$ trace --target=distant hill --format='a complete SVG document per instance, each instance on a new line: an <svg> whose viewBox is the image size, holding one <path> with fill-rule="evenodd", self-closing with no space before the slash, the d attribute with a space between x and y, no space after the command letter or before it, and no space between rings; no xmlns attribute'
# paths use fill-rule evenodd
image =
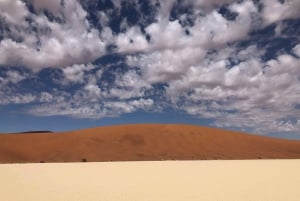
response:
<svg viewBox="0 0 300 201"><path fill-rule="evenodd" d="M54 133L51 131L27 131L25 132L20 132L17 134L21 134L32 133Z"/></svg>
<svg viewBox="0 0 300 201"><path fill-rule="evenodd" d="M109 126L69 132L55 133L43 133L42 135L37 133L24 133L21 135L12 134L0 135L0 163L53 162L117 161L171 160L196 160L241 159L277 159L300 158L300 141L287 140L267 137L211 128L205 127L187 125L157 124L140 124L138 125L131 125Z"/></svg>

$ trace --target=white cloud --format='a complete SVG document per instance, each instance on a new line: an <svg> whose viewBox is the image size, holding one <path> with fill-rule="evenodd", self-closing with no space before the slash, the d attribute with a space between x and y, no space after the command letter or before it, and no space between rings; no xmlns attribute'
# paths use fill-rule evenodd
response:
<svg viewBox="0 0 300 201"><path fill-rule="evenodd" d="M11 23L15 25L21 25L25 23L25 17L28 16L29 13L24 2L17 0L12 1L10 0L1 0L0 3L0 17L4 17L5 20L9 23Z"/></svg>
<svg viewBox="0 0 300 201"><path fill-rule="evenodd" d="M61 102L63 103L51 104L50 104L33 108L29 111L29 113L34 115L41 116L70 116L76 118L101 118L106 116L106 114L102 112L100 107L98 106L100 105L80 105L82 106L73 105L69 104L65 102L66 103Z"/></svg>
<svg viewBox="0 0 300 201"><path fill-rule="evenodd" d="M131 113L139 109L141 109L145 110L153 105L153 101L150 99L138 99L140 100L136 100L127 102L108 102L104 104L104 107L108 109L106 110L110 110L113 115L119 115L125 113Z"/></svg>
<svg viewBox="0 0 300 201"><path fill-rule="evenodd" d="M232 9L240 14L235 21L228 21L220 14L216 11L213 11L204 16L198 16L195 22L195 25L188 28L191 35L187 35L185 29L180 25L178 20L170 21L160 20L157 22L151 24L145 28L146 33L151 36L151 40L148 44L145 37L138 28L134 27L129 30L126 33L118 35L116 41L120 52L144 52L163 51L167 49L171 49L174 50L189 47L201 48L207 50L214 48L224 47L227 43L242 39L247 37L252 24L252 17L253 13L257 13L257 9L250 0L246 2L232 5ZM132 39L132 44L130 41Z"/></svg>
<svg viewBox="0 0 300 201"><path fill-rule="evenodd" d="M31 3L32 1L34 7L38 10L44 9L49 11L56 15L57 15L62 12L61 0L53 0L49 1L45 0L31 0Z"/></svg>
<svg viewBox="0 0 300 201"><path fill-rule="evenodd" d="M104 41L108 44L110 44L114 42L114 37L112 31L109 27L104 27L101 33L101 37L103 40Z"/></svg>
<svg viewBox="0 0 300 201"><path fill-rule="evenodd" d="M182 2L184 3L183 4L187 5L191 5L195 6L199 9L205 9L203 10L212 9L216 7L236 1L237 0L212 0L208 1L204 0L186 0Z"/></svg>
<svg viewBox="0 0 300 201"><path fill-rule="evenodd" d="M180 78L187 70L190 66L200 61L204 56L204 51L200 48L190 48L186 48L180 49L172 51L172 50L157 51L151 54L132 57L128 57L128 63L132 65L136 65L142 68L143 74L144 79L150 83L156 83L160 82L163 83L168 82L172 80Z"/></svg>
<svg viewBox="0 0 300 201"><path fill-rule="evenodd" d="M265 24L269 24L280 21L286 19L292 18L296 18L300 17L300 11L299 13L300 7L300 1L298 0L286 0L282 3L279 2L281 1L275 0L263 0L262 2L264 6L262 17L265 23Z"/></svg>
<svg viewBox="0 0 300 201"><path fill-rule="evenodd" d="M14 94L10 95L3 95L0 100L0 105L15 104L26 104L31 103L35 101L36 101L36 96L35 96L31 94Z"/></svg>
<svg viewBox="0 0 300 201"><path fill-rule="evenodd" d="M125 113L130 113L139 110L147 110L151 109L154 103L152 99L143 99L143 98L130 101L105 101L101 103L97 102L87 101L87 98L83 99L75 96L69 100L68 95L61 101L55 101L55 103L48 103L41 105L33 107L29 110L29 113L40 116L70 116L76 118L84 118L97 119L105 117L113 117L118 116Z"/></svg>
<svg viewBox="0 0 300 201"><path fill-rule="evenodd" d="M160 21L165 21L169 19L170 12L175 2L175 0L169 0L167 1L160 1L160 8L159 12L156 17Z"/></svg>
<svg viewBox="0 0 300 201"><path fill-rule="evenodd" d="M116 82L115 80L114 86L112 86L108 87L106 92L105 97L110 98L117 98L123 100L134 98L138 98L146 96L145 95L145 91L151 88L152 86L148 83L139 75L138 75L136 71L132 70L131 70L126 73L122 75L117 75Z"/></svg>
<svg viewBox="0 0 300 201"><path fill-rule="evenodd" d="M149 45L146 39L141 32L139 27L134 27L136 26L132 27L125 33L120 33L116 38L116 44L118 47L118 51L121 53L125 52L126 53L132 53L141 51L146 49L150 46Z"/></svg>
<svg viewBox="0 0 300 201"><path fill-rule="evenodd" d="M97 101L97 100L101 95L101 89L95 84L88 84L84 87L84 91L85 89L88 93L88 97L90 97L90 101L93 102L93 101Z"/></svg>
<svg viewBox="0 0 300 201"><path fill-rule="evenodd" d="M136 35L143 38L143 43L131 44L129 42L128 37L121 41L126 41L126 43L118 43L120 51L125 51L131 48L137 52L141 52L145 53L137 56L128 56L128 63L140 66L143 70L145 78L151 83L169 81L181 76L185 72L194 65L198 65L202 62L207 51L216 48L226 48L227 44L248 37L248 33L251 28L252 22L252 13L257 13L256 7L253 5L252 1L246 1L246 2L232 5L232 9L240 14L235 21L231 22L222 17L222 15L215 11L212 12L203 17L198 17L194 26L189 28L191 35L187 35L184 29L177 20L170 22L159 21L148 26L145 30L151 36L151 40L149 44L146 43L145 37L141 35L141 33L132 30L126 35Z"/></svg>
<svg viewBox="0 0 300 201"><path fill-rule="evenodd" d="M39 101L43 103L44 102L49 102L53 101L53 95L47 92L43 92L40 94L40 98Z"/></svg>
<svg viewBox="0 0 300 201"><path fill-rule="evenodd" d="M65 1L65 7L61 6L58 1L52 2L37 0L33 2L39 8L48 7L46 8L53 12L58 12L58 10L63 14L65 22L62 24L55 22L50 22L41 12L37 15L29 14L34 23L43 30L50 30L48 31L40 31L35 35L24 30L29 29L33 29L27 24L20 26L20 33L24 40L20 43L19 43L7 38L1 41L0 46L0 64L2 65L25 66L35 71L39 70L46 67L61 67L70 66L74 64L83 64L92 61L105 54L105 43L100 39L98 30L91 28L86 19L86 12L77 1ZM4 7L3 9L10 11L9 8Z"/></svg>
<svg viewBox="0 0 300 201"><path fill-rule="evenodd" d="M295 46L293 50L294 50L294 52L299 58L300 56L300 45L296 45L298 46Z"/></svg>
<svg viewBox="0 0 300 201"><path fill-rule="evenodd" d="M145 91L150 89L153 87L145 82L139 74L135 70L131 69L123 75L116 74L116 80L105 87L97 84L97 83L102 76L102 70L100 69L96 71L97 73L90 74L90 70L95 70L93 64L90 67L82 65L76 65L63 69L68 72L68 78L71 82L65 84L81 83L85 85L78 88L73 92L56 91L56 92L50 94L43 92L37 100L42 103L29 108L29 113L41 116L51 116L62 115L71 116L77 118L99 118L117 116L126 113L130 113L139 110L145 110L147 111L153 108L154 102L152 99L145 97Z"/></svg>
<svg viewBox="0 0 300 201"><path fill-rule="evenodd" d="M281 55L275 60L271 60L267 62L267 64L268 68L266 68L266 72L270 75L283 75L287 73L288 74L295 75L299 75L300 73L300 67L299 69L300 63L300 59L298 59L290 55L284 54L285 55Z"/></svg>
<svg viewBox="0 0 300 201"><path fill-rule="evenodd" d="M232 42L247 39L250 31L260 26L257 15L261 15L252 1L245 1L241 3L232 3L228 8L239 15L232 21L228 21L220 14L214 10L208 12L203 16L198 16L193 26L188 27L190 34L186 36L184 28L176 20L171 22L160 19L156 22L149 25L145 30L151 37L150 43L146 44L144 38L142 45L132 45L128 42L123 44L119 43L119 47L123 52L135 50L141 54L127 57L127 61L129 65L141 67L143 79L149 83L168 83L167 94L172 103L182 104L181 96L186 101L186 105L173 107L184 109L187 113L207 118L212 118L216 120L215 125L229 127L250 128L257 132L265 133L275 131L281 131L288 132L297 131L297 127L294 122L284 122L280 119L299 118L299 112L293 110L299 99L299 78L300 74L299 67L299 59L284 53L274 60L264 63L259 58L266 52L252 45L240 50L233 46L227 46ZM272 18L270 8L278 3L275 1L265 2L265 7L262 16L265 24L288 18L298 16L290 6L298 6L297 1L286 1L280 12L291 9L292 12L284 15L278 15L278 19ZM227 2L224 1L212 1L204 5L204 1L194 1L201 6L217 6ZM141 33L132 29L127 34L143 37ZM229 58L235 60L238 64L230 68ZM294 54L299 55L298 45L294 49ZM211 49L217 49L213 54L208 54ZM170 5L163 9L170 11ZM240 118L241 124L237 123ZM265 14L270 12L270 16Z"/></svg>
<svg viewBox="0 0 300 201"><path fill-rule="evenodd" d="M300 92L299 78L300 74L299 68L300 64L300 59L299 59L286 54L278 56L277 60L272 60L265 64L257 59L252 58L235 66L230 69L226 69L224 63L218 66L214 62L212 66L204 67L196 67L191 69L183 79L171 83L168 91L170 95L176 96L176 91L180 91L185 96L186 102L182 109L191 114L207 118L211 118L216 120L215 125L223 127L250 128L254 132L260 133L279 132L298 132L298 127L290 119L294 118L298 119L300 114L299 110L295 109L295 105L299 104Z"/></svg>
<svg viewBox="0 0 300 201"><path fill-rule="evenodd" d="M84 78L85 72L91 70L95 68L96 67L90 64L83 64L77 65L79 64L74 64L74 65L67 67L63 68L63 71L65 79L61 82L65 84L70 83L82 83L85 81Z"/></svg>
<svg viewBox="0 0 300 201"><path fill-rule="evenodd" d="M3 84L7 84L11 83L16 84L21 81L25 79L26 77L26 76L17 71L11 70L6 72L6 77L4 78L0 78L0 80L2 83Z"/></svg>

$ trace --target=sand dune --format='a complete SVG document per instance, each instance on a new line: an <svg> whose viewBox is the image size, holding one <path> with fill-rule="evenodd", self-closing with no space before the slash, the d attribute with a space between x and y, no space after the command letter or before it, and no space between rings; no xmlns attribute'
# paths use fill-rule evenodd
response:
<svg viewBox="0 0 300 201"><path fill-rule="evenodd" d="M13 134L6 134L0 135L0 163L47 162L69 162L92 161L132 161L155 160L192 160L215 159L277 159L300 158L300 141L285 140L241 133L211 128L187 125L142 124L138 125L127 125L102 127L70 132L58 133L37 133Z"/></svg>

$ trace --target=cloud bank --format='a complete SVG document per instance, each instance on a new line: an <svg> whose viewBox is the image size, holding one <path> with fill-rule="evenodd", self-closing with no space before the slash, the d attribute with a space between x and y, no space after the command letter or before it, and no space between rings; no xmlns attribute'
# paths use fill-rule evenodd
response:
<svg viewBox="0 0 300 201"><path fill-rule="evenodd" d="M232 0L192 1L160 1L156 0L140 1L135 0L127 1L118 0L106 1L99 0L85 1L57 0L53 1L39 0L16 1L2 0L0 4L0 87L0 105L24 104L27 112L34 115L50 116L61 115L79 118L96 118L111 117L138 111L161 112L168 109L211 120L213 126L231 128L264 134L280 132L295 133L300 132L300 13L300 4L298 0L254 0L236 1Z"/></svg>

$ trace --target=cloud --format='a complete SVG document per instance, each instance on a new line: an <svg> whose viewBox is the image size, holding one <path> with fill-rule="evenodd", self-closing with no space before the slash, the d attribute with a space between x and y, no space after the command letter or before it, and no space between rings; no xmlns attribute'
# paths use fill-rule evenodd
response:
<svg viewBox="0 0 300 201"><path fill-rule="evenodd" d="M41 116L70 116L76 118L82 118L97 119L105 117L113 117L128 113L131 113L140 110L144 110L146 111L152 108L153 104L154 104L152 99L144 99L142 98L130 101L104 101L100 103L98 102L86 102L85 103L86 99L80 99L75 97L74 95L73 100L67 100L67 97L63 98L59 101L56 101L55 104L51 103L47 103L39 106L30 108L28 112L31 114ZM80 101L76 102L75 100ZM90 90L93 91L94 89Z"/></svg>
<svg viewBox="0 0 300 201"><path fill-rule="evenodd" d="M135 69L128 69L124 74L114 73L115 79L106 84L107 78L103 74L104 68L111 68L111 66L98 66L90 64L86 65L75 65L63 68L62 70L63 76L55 80L55 83L60 83L59 87L54 89L50 92L45 92L43 87L40 93L36 93L35 99L31 101L37 103L26 108L30 114L41 116L69 116L77 118L88 118L93 119L118 116L125 113L129 113L140 110L148 111L153 109L155 103L151 96L146 94L146 92L152 89L152 86L145 82ZM71 91L65 90L65 88L71 88ZM16 94L19 96L24 96L24 94Z"/></svg>
<svg viewBox="0 0 300 201"><path fill-rule="evenodd" d="M0 17L2 17L9 23L11 23L15 25L21 25L25 23L25 18L29 13L24 2L20 1L17 1L4 0L0 1L0 10L1 12Z"/></svg>
<svg viewBox="0 0 300 201"><path fill-rule="evenodd" d="M238 14L235 20L228 21L221 14L214 10L196 18L194 25L188 28L190 34L186 34L185 27L182 27L178 20L166 22L162 20L149 25L145 30L152 37L148 45L140 45L140 54L127 57L128 65L139 66L142 71L143 79L151 84L158 83L167 83L166 90L168 97L175 107L183 110L190 114L215 120L215 125L226 127L248 128L256 132L265 133L274 131L295 132L298 128L294 122L285 119L299 118L299 112L294 110L295 105L298 101L299 87L299 59L289 54L281 54L276 59L265 62L260 59L265 52L252 45L243 50L238 48L234 42L248 39L250 31L258 29L260 25L255 15L260 15L257 7L250 1L230 4L229 9ZM262 14L265 23L271 23L270 18L265 13L271 6L278 3L270 1ZM293 14L289 14L279 17L276 21L298 16ZM286 2L285 6L298 5L294 2ZM298 46L294 48L294 54L299 55ZM125 46L131 46L128 42ZM221 4L225 2L214 2Z"/></svg>
<svg viewBox="0 0 300 201"><path fill-rule="evenodd" d="M184 97L186 101L182 109L193 115L198 115L202 117L215 119L215 125L225 127L247 128L257 133L280 132L297 132L299 128L292 119L299 119L300 111L294 108L298 103L300 91L299 79L300 71L299 73L300 60L290 55L284 54L277 58L266 63L262 63L258 58L253 58L239 64L227 70L223 62L218 66L209 66L205 68L193 68L188 75L181 80L179 80L169 87L169 94L176 95L176 91L185 91Z"/></svg>
<svg viewBox="0 0 300 201"><path fill-rule="evenodd" d="M39 102L45 103L48 102L48 103L53 101L53 95L47 92L42 92L40 95Z"/></svg>
<svg viewBox="0 0 300 201"><path fill-rule="evenodd" d="M262 17L264 21L265 24L269 24L287 19L299 18L300 16L299 10L300 8L300 2L297 0L286 0L282 2L281 1L273 0L263 0L262 3L264 7L263 10Z"/></svg>
<svg viewBox="0 0 300 201"><path fill-rule="evenodd" d="M271 0L254 1L250 0L239 1L231 0L162 1L150 0L146 2L151 11L147 17L143 2L134 0L130 1L113 0L111 5L102 6L99 10L94 9L101 4L96 1L83 2L67 0L4 1L0 2L2 24L10 29L3 29L0 44L0 63L6 70L0 71L0 104L28 104L26 108L30 114L45 116L61 115L79 118L96 118L111 117L138 111L156 111L168 108L202 118L212 119L212 125L262 133L283 132L296 132L300 130L299 88L300 66L300 42L298 38L282 32L284 27L290 27L288 20L299 20L300 3L296 0L287 0L283 1ZM276 43L284 39L292 41L289 49ZM10 66L31 69L26 73L15 70ZM129 7L133 6L138 19L129 14ZM34 91L24 90L23 86L33 86L33 82L35 87ZM34 13L28 10L29 3L34 7ZM47 71L56 73L43 76ZM229 19L228 12L235 16ZM266 57L267 53L275 56Z"/></svg>
<svg viewBox="0 0 300 201"><path fill-rule="evenodd" d="M183 1L183 4L187 5L191 5L195 6L199 9L210 9L227 4L228 4L235 1L236 0L213 0L209 1L201 0L185 0L187 1Z"/></svg>
<svg viewBox="0 0 300 201"><path fill-rule="evenodd" d="M83 64L95 60L106 53L105 43L99 36L99 30L91 28L86 19L86 12L77 1L71 1L67 0L63 5L58 2L60 1L46 1L36 0L32 3L38 9L46 9L55 14L60 14L63 18L63 22L51 21L48 18L44 13L40 12L36 15L27 11L26 14L20 14L19 19L16 18L15 20L24 22L16 27L12 24L9 24L14 20L7 20L9 27L16 31L22 39L21 42L12 40L11 38L4 38L0 44L0 65L19 66L24 66L36 71L48 67L64 67L76 64ZM8 7L1 8L7 13L12 14L17 11L11 9ZM25 5L19 1L13 1L21 5L24 10ZM26 15L30 20L25 23L25 17Z"/></svg>
<svg viewBox="0 0 300 201"><path fill-rule="evenodd" d="M29 94L26 94L22 95L16 95L5 97L1 101L2 104L8 104L6 103L15 104L25 104L34 102L36 99L37 98L33 95Z"/></svg>
<svg viewBox="0 0 300 201"><path fill-rule="evenodd" d="M96 67L91 64L83 64L77 65L79 64L74 64L74 65L63 68L64 80L62 80L62 83L66 84L67 83L82 83L86 80L84 80L85 71L87 71L91 70L95 68Z"/></svg>
<svg viewBox="0 0 300 201"><path fill-rule="evenodd" d="M299 58L300 56L300 45L298 45L294 47L294 52Z"/></svg>
<svg viewBox="0 0 300 201"><path fill-rule="evenodd" d="M175 50L171 50L157 51L153 53L144 55L134 56L128 56L128 63L131 65L138 66L142 68L143 76L146 81L152 84L155 83L166 83L172 80L177 79L183 75L190 66L196 63L201 60L205 56L204 51L200 48L191 48L187 47L182 49Z"/></svg>
<svg viewBox="0 0 300 201"><path fill-rule="evenodd" d="M35 9L40 10L47 10L51 12L51 13L55 15L59 15L63 12L62 9L62 2L64 1L58 0L54 0L50 1L44 0L32 0L28 2L31 2Z"/></svg>
<svg viewBox="0 0 300 201"><path fill-rule="evenodd" d="M148 46L143 45L139 46L142 53L134 56L128 56L127 61L129 65L141 67L144 80L151 84L156 83L167 83L166 92L170 101L174 104L173 107L183 110L189 114L205 118L214 119L216 126L227 127L246 128L254 132L265 133L274 131L295 132L298 128L294 122L285 119L291 119L299 117L299 112L293 110L299 98L295 93L299 94L299 59L288 54L281 54L276 59L265 62L260 59L266 52L253 45L241 50L233 42L248 39L251 30L256 30L260 25L254 15L260 15L257 7L250 0L242 3L234 3L229 6L230 10L238 14L235 20L228 21L219 13L213 10L202 16L197 17L193 26L187 28L190 34L186 34L185 28L181 26L177 20L170 22L159 21L149 25L145 30L152 37ZM294 49L294 53L298 56L298 45ZM267 18L263 15L264 20L268 23ZM280 20L287 19L283 15Z"/></svg>
<svg viewBox="0 0 300 201"><path fill-rule="evenodd" d="M145 37L141 32L140 28L138 27L132 27L125 33L121 33L117 36L116 40L116 44L118 48L118 52L123 53L123 52L128 53L134 53L139 51L146 50L149 46L149 45Z"/></svg>
<svg viewBox="0 0 300 201"><path fill-rule="evenodd" d="M107 92L105 96L108 98L117 98L123 100L135 98L140 98L145 97L145 95L146 91L151 89L153 87L143 79L136 71L132 70L131 70L122 75L118 75L116 80L115 83L114 87L107 88Z"/></svg>
<svg viewBox="0 0 300 201"><path fill-rule="evenodd" d="M209 51L218 48L218 49L227 48L227 44L239 40L247 38L252 24L252 14L258 11L251 1L247 1L239 4L233 4L232 7L236 12L240 14L235 21L227 21L222 15L215 11L213 11L204 16L199 16L193 27L189 27L189 34L187 34L185 28L181 26L178 20L170 21L167 23L159 21L151 24L145 28L146 32L152 37L148 45L144 38L143 42L131 45L127 37L127 43L117 43L119 48L122 52L134 47L136 51L142 52L141 54L134 56L128 56L128 63L131 65L135 65L141 67L145 78L149 83L168 82L182 76L190 68L203 62L206 55ZM142 37L140 33L130 30L127 35L133 32L138 36Z"/></svg>
<svg viewBox="0 0 300 201"><path fill-rule="evenodd" d="M4 77L1 77L0 75L0 84L5 85L12 83L12 84L16 84L25 79L26 77L26 75L14 70L10 70L6 72Z"/></svg>

